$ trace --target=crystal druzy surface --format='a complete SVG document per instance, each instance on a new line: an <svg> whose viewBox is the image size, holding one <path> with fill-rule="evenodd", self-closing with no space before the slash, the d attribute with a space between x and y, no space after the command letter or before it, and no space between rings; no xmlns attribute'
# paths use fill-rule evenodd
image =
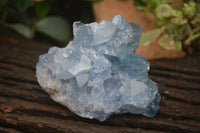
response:
<svg viewBox="0 0 200 133"><path fill-rule="evenodd" d="M141 29L140 25L134 23L130 23L120 15L116 15L110 21L102 21L99 23L84 24L80 22L74 22L73 27L74 40L69 43L67 47L63 48L51 47L47 53L40 56L36 68L36 75L40 85L48 92L53 100L62 104L78 115L87 118L95 118L101 121L104 120L112 114L130 113L135 114L141 114L145 116L152 117L155 115L159 107L159 103L160 97L156 83L148 78L149 62L145 59L143 55L135 54L135 52L138 47L141 35Z"/></svg>

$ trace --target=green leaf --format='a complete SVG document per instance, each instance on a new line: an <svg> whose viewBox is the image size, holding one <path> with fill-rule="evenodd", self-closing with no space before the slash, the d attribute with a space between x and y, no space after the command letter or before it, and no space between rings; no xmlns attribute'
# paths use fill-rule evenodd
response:
<svg viewBox="0 0 200 133"><path fill-rule="evenodd" d="M183 19L182 17L176 17L178 18L174 18L170 19L170 22L178 26L180 26L186 24L188 22L187 19Z"/></svg>
<svg viewBox="0 0 200 133"><path fill-rule="evenodd" d="M157 17L160 19L168 18L173 16L174 9L173 11L173 9L170 5L166 4L162 4L158 6L155 11Z"/></svg>
<svg viewBox="0 0 200 133"><path fill-rule="evenodd" d="M136 8L141 11L148 11L147 3L146 0L135 0L133 1Z"/></svg>
<svg viewBox="0 0 200 133"><path fill-rule="evenodd" d="M147 1L150 5L150 7L151 9L155 9L158 5L170 2L167 0L149 0L151 1Z"/></svg>
<svg viewBox="0 0 200 133"><path fill-rule="evenodd" d="M35 3L35 9L36 15L38 19L42 19L42 18L46 17L50 10L51 6L49 1L45 0L46 1L40 1Z"/></svg>
<svg viewBox="0 0 200 133"><path fill-rule="evenodd" d="M164 34L160 39L158 43L161 44L159 45L168 50L170 50L177 51L182 49L182 44L180 40L175 40L170 36L166 34Z"/></svg>
<svg viewBox="0 0 200 133"><path fill-rule="evenodd" d="M150 6L153 10L154 9L158 6L158 2L155 0L151 0L150 2Z"/></svg>
<svg viewBox="0 0 200 133"><path fill-rule="evenodd" d="M51 16L53 17L47 17L39 21L36 25L36 29L41 32L51 37L56 40L64 42L68 40L69 38L69 26L67 22L64 18L56 16Z"/></svg>
<svg viewBox="0 0 200 133"><path fill-rule="evenodd" d="M134 0L135 7L136 6L146 6L147 4L148 3L144 1L146 0Z"/></svg>
<svg viewBox="0 0 200 133"><path fill-rule="evenodd" d="M22 35L30 39L33 38L34 34L34 29L32 29L22 24L18 23L19 24L9 24L5 25L13 29Z"/></svg>
<svg viewBox="0 0 200 133"><path fill-rule="evenodd" d="M175 51L183 50L182 49L182 44L180 40L175 40Z"/></svg>
<svg viewBox="0 0 200 133"><path fill-rule="evenodd" d="M192 18L194 15L196 11L196 3L192 1L188 2L190 3L184 3L183 10L182 8L183 12L184 15L190 17L188 18Z"/></svg>
<svg viewBox="0 0 200 133"><path fill-rule="evenodd" d="M167 18L176 17L182 17L182 12L180 11L174 10L171 5L167 4L161 4L156 8L155 12L157 17L162 20Z"/></svg>
<svg viewBox="0 0 200 133"><path fill-rule="evenodd" d="M155 29L157 30L153 30L143 33L141 39L141 40L139 45L142 46L148 45L149 44L155 40L162 32L164 30L160 29Z"/></svg>

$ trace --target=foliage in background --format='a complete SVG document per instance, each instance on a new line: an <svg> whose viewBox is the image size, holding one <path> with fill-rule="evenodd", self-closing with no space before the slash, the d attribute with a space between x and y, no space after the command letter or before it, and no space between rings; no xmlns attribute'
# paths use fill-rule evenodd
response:
<svg viewBox="0 0 200 133"><path fill-rule="evenodd" d="M23 35L29 38L33 38L37 30L38 31L47 35L59 41L65 42L65 41L69 40L70 35L72 34L69 26L75 21L80 20L85 23L93 21L93 16L92 11L90 6L91 2L95 2L100 0L34 0L0 0L0 24L6 26L10 27L14 29ZM177 51L182 49L190 53L191 53L198 49L200 51L200 10L200 0L193 0L183 1L183 3L176 4L177 0L134 0L134 3L138 9L144 11L149 12L153 14L155 18L155 22L157 29L144 33L143 33L140 45L148 45L157 38L159 39L159 44L163 47L167 49Z"/></svg>
<svg viewBox="0 0 200 133"><path fill-rule="evenodd" d="M189 53L195 52L193 51L197 49L198 49L200 40L200 5L199 0L190 1L186 1L180 4L177 4L178 1L174 0L134 0L134 3L136 7L140 10L152 13L155 17L155 23L157 27L157 29L150 31L144 33L141 40L140 45L142 46L150 44L153 41L159 36L160 36L158 43L163 47L166 49L171 50L177 51L182 49Z"/></svg>
<svg viewBox="0 0 200 133"><path fill-rule="evenodd" d="M0 24L6 26L10 27L14 29L21 34L28 38L33 38L36 31L38 31L47 35L59 41L63 42L68 40L69 36L69 26L67 22L63 17L57 16L48 16L53 4L55 3L55 0L0 0Z"/></svg>

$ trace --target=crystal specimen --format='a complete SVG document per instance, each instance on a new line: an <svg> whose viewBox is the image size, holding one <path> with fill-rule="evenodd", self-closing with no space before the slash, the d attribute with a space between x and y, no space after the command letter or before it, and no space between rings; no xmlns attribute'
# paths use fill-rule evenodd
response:
<svg viewBox="0 0 200 133"><path fill-rule="evenodd" d="M148 78L149 63L142 55L134 54L137 48L141 37L141 30L140 25L134 23L130 23L120 15L116 15L110 20L106 21L102 21L99 23L84 24L80 22L74 22L73 27L74 40L69 43L67 47L61 48L53 47L49 49L48 53L40 56L36 68L36 76L41 86L50 94L51 98L67 107L77 115L88 118L95 118L101 121L104 120L112 114L130 113L137 114L141 114L145 116L152 117L155 115L158 109L160 97L156 83Z"/></svg>

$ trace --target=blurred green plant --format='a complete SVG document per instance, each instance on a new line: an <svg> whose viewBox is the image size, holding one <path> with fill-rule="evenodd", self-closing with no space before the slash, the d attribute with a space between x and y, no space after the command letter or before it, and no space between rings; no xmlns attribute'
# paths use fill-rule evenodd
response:
<svg viewBox="0 0 200 133"><path fill-rule="evenodd" d="M53 4L54 4L55 0L0 0L0 24L6 26L13 28L14 30L28 38L33 38L36 31L42 32L43 33L47 35L56 40L63 42L67 41L69 39L70 33L68 22L62 17L56 16L48 16L49 13Z"/></svg>
<svg viewBox="0 0 200 133"><path fill-rule="evenodd" d="M155 24L157 27L157 29L151 31L145 32L142 36L140 44L140 46L148 45L149 44L157 38L160 37L158 42L160 46L161 46L166 49L175 51L182 50L182 49L189 53L191 53L195 51L191 48L195 45L199 44L200 34L200 5L199 0L193 1L192 0L186 1L181 4L176 4L177 0L134 0L134 3L137 9L144 11L149 12L153 14L155 18Z"/></svg>

